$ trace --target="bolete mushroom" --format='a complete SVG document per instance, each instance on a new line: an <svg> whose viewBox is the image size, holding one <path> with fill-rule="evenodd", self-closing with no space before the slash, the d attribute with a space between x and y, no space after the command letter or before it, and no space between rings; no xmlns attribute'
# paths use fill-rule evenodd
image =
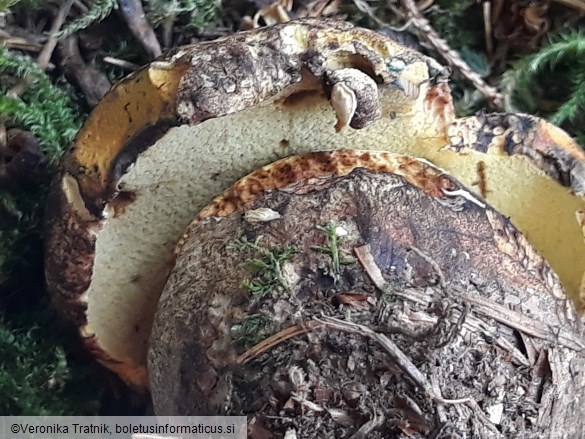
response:
<svg viewBox="0 0 585 439"><path fill-rule="evenodd" d="M374 151L334 151L289 157L251 173L206 207L191 224L177 247L176 263L165 286L153 326L149 356L149 371L155 411L160 415L248 415L250 438L283 437L288 430L296 437L447 437L556 438L581 438L584 427L585 369L583 326L553 269L509 220L442 171L412 157Z"/></svg>
<svg viewBox="0 0 585 439"><path fill-rule="evenodd" d="M240 33L210 42L178 48L118 83L94 110L65 157L49 201L46 277L56 307L78 325L86 343L100 361L136 387L147 387L146 352L154 311L172 263L172 248L195 214L215 196L244 175L279 158L325 149L340 148L389 150L431 160L483 196L518 227L553 266L570 296L578 300L585 256L581 225L574 216L584 208L582 190L584 154L567 135L549 124L525 115L484 116L456 121L445 71L438 63L379 34L343 22L311 19Z"/></svg>

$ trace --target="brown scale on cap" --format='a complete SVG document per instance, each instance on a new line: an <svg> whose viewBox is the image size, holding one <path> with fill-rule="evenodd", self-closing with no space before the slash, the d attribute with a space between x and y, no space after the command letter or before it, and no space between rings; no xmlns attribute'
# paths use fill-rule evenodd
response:
<svg viewBox="0 0 585 439"><path fill-rule="evenodd" d="M283 159L270 165L263 167L237 182L233 187L217 198L198 215L200 219L213 216L220 217L229 215L254 199L260 193L273 189L281 189L310 181L314 184L312 180L326 179L332 176L343 176L360 167L370 169L376 172L392 172L402 176L410 183L422 189L431 196L442 199L446 197L443 190L453 190L455 186L451 178L445 175L441 171L426 165L414 158L376 151L358 151L345 150L333 152L318 152L299 157Z"/></svg>

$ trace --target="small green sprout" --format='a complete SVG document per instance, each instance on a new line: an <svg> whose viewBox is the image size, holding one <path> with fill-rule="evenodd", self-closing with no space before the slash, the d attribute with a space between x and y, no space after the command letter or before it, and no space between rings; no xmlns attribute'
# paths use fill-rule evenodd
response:
<svg viewBox="0 0 585 439"><path fill-rule="evenodd" d="M263 296L279 287L289 290L290 287L282 275L282 262L290 259L297 251L293 246L287 246L283 248L270 248L262 247L259 243L262 237L258 237L253 243L244 239L236 241L231 247L239 251L250 249L254 250L260 253L262 257L251 260L251 266L254 272L253 279L246 279L241 284L254 295L259 296Z"/></svg>
<svg viewBox="0 0 585 439"><path fill-rule="evenodd" d="M356 262L355 258L349 257L342 258L340 252L339 245L341 238L347 234L347 231L331 220L326 226L317 226L317 229L326 233L328 238L328 245L324 246L312 246L311 249L320 252L330 254L332 259L332 267L334 275L338 275L340 272L340 265L348 265Z"/></svg>
<svg viewBox="0 0 585 439"><path fill-rule="evenodd" d="M235 342L250 345L254 345L260 342L265 336L264 330L266 326L270 321L270 318L263 314L258 313L249 315L239 322L235 323L231 326L231 330L232 336Z"/></svg>

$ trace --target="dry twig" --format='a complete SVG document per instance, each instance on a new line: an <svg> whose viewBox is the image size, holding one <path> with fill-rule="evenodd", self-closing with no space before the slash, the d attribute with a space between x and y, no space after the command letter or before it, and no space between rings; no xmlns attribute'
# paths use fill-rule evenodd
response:
<svg viewBox="0 0 585 439"><path fill-rule="evenodd" d="M487 84L478 73L473 70L469 66L461 57L458 52L450 48L448 44L432 27L426 18L423 17L413 0L401 0L410 17L411 23L420 33L448 64L459 71L467 80L471 82L478 91L484 95L490 105L496 109L503 110L503 98L497 89Z"/></svg>
<svg viewBox="0 0 585 439"><path fill-rule="evenodd" d="M161 55L162 52L160 44L150 24L147 20L140 0L118 0L121 13L134 36L135 36L145 49L148 54L151 58L156 58Z"/></svg>
<svg viewBox="0 0 585 439"><path fill-rule="evenodd" d="M49 37L38 57L37 62L42 69L45 70L56 47L59 39L57 34L64 23L73 3L73 0L66 0L60 8L57 16L53 22L49 33Z"/></svg>
<svg viewBox="0 0 585 439"><path fill-rule="evenodd" d="M429 306L433 300L428 295L409 290L392 291L388 291L388 284L383 278L380 269L376 264L368 246L367 245L354 249L367 274L378 289L383 293L391 293L391 294L424 306ZM469 313L466 306L463 312L454 309L451 316L452 322L459 326L460 319L464 318L463 327L474 332L480 332L487 336L494 338L484 322ZM526 366L530 366L530 361L510 342L504 338L500 337L495 337L495 344L506 352L519 364ZM466 314L462 317L462 313Z"/></svg>
<svg viewBox="0 0 585 439"><path fill-rule="evenodd" d="M39 54L37 58L37 62L42 70L46 70L50 63L50 59L58 42L57 34L64 23L73 3L73 0L66 0L61 6L58 13L53 22L49 33L49 37ZM16 98L22 95L27 89L28 90L30 78L24 78L19 81L6 93L8 97Z"/></svg>
<svg viewBox="0 0 585 439"><path fill-rule="evenodd" d="M576 337L573 333L562 328L555 329L544 323L529 317L519 312L513 311L506 306L495 303L478 295L473 295L466 293L462 293L457 296L473 306L474 312L481 314L520 332L527 334L533 337L545 340L554 344L558 344L573 350L581 352L585 350L585 346L582 340Z"/></svg>
<svg viewBox="0 0 585 439"><path fill-rule="evenodd" d="M377 342L385 351L391 357L393 361L402 371L408 375L415 385L421 388L429 398L439 405L456 404L463 404L470 408L487 428L498 438L502 437L500 432L495 426L487 417L475 399L470 397L457 399L446 399L442 397L440 389L429 382L422 372L414 365L408 356L404 354L396 344L383 334L377 333L365 326L351 322L343 321L332 317L322 316L321 319L314 319L318 322L344 332L359 334Z"/></svg>
<svg viewBox="0 0 585 439"><path fill-rule="evenodd" d="M356 247L354 251L359 261L374 284L378 289L384 292L387 284L384 278L371 253L369 245L365 245L360 247Z"/></svg>
<svg viewBox="0 0 585 439"><path fill-rule="evenodd" d="M440 403L437 403L436 406L437 415L440 423L445 424L448 420L444 404ZM442 395L439 384L438 378L432 373L430 380L432 387L436 395L442 397Z"/></svg>
<svg viewBox="0 0 585 439"><path fill-rule="evenodd" d="M545 324L513 310L479 296L462 292L454 296L473 306L474 312L494 320L522 333L581 352L585 350L585 344L571 332L561 328L554 329ZM387 283L381 276L381 272L375 263L368 246L363 246L355 249L359 260L377 288L386 293L387 289ZM422 296L415 299L413 292L393 291L392 294L420 303L430 303L430 299Z"/></svg>
<svg viewBox="0 0 585 439"><path fill-rule="evenodd" d="M59 51L62 59L61 64L65 74L76 82L82 90L87 103L92 108L96 105L109 90L111 85L105 74L86 64L80 53L77 40L77 36L73 35L66 38L60 45Z"/></svg>
<svg viewBox="0 0 585 439"><path fill-rule="evenodd" d="M0 46L5 47L9 49L13 49L25 51L38 53L42 50L43 46L38 44L32 43L23 38L13 37L3 38L0 41Z"/></svg>
<svg viewBox="0 0 585 439"><path fill-rule="evenodd" d="M289 327L267 338L246 351L237 358L236 363L239 365L244 365L264 352L289 339L309 332L322 325L315 321L309 321L309 322Z"/></svg>
<svg viewBox="0 0 585 439"><path fill-rule="evenodd" d="M484 35L486 47L486 52L489 56L493 54L493 39L492 16L492 6L491 1L484 1L482 4L482 10L484 26Z"/></svg>
<svg viewBox="0 0 585 439"><path fill-rule="evenodd" d="M126 60L121 59L109 56L107 56L103 58L103 62L113 65L127 70L134 71L140 68L140 66L139 65Z"/></svg>
<svg viewBox="0 0 585 439"><path fill-rule="evenodd" d="M396 344L385 335L374 331L366 326L351 322L341 320L327 316L323 316L319 319L314 320L322 324L344 332L359 334L372 340L377 342L389 355L397 366L410 377L414 384L420 387L433 401L445 404L466 404L471 400L470 398L452 399L445 399L435 393L432 386L424 375L400 349Z"/></svg>

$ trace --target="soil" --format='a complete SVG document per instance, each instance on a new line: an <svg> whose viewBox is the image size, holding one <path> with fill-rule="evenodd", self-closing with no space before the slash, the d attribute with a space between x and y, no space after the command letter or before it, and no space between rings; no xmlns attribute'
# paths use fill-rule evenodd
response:
<svg viewBox="0 0 585 439"><path fill-rule="evenodd" d="M383 438L396 437L423 438L434 432L436 438L477 437L532 437L544 388L550 385L550 369L545 367L535 373L531 368L511 362L510 353L497 346L496 340L501 339L520 349L521 342L511 330L488 319L482 322L487 331L473 331L466 322L469 310L462 301L435 285L416 288L396 279L388 284L388 293L382 293L372 283L360 264L342 265L338 276L330 276L331 257L322 253L317 255L303 282L313 286L294 296L279 288L261 298L251 301L246 311L246 316L264 316L264 324L257 323L255 337L260 338L275 334L295 323L309 332L280 343L264 352L244 366L232 370L233 394L228 414L248 414L254 418L249 438L282 437L285 431L294 431L298 437L339 438ZM465 403L446 404L433 401L408 373L396 364L380 343L357 330L351 334L325 325L312 328L307 322L319 322L323 315L362 325L390 339L432 385L434 394L446 399L474 398L484 415ZM251 341L237 344L241 355L252 347ZM272 432L273 436L265 436L264 430ZM298 301L304 305L299 310ZM505 413L497 414L506 407Z"/></svg>

